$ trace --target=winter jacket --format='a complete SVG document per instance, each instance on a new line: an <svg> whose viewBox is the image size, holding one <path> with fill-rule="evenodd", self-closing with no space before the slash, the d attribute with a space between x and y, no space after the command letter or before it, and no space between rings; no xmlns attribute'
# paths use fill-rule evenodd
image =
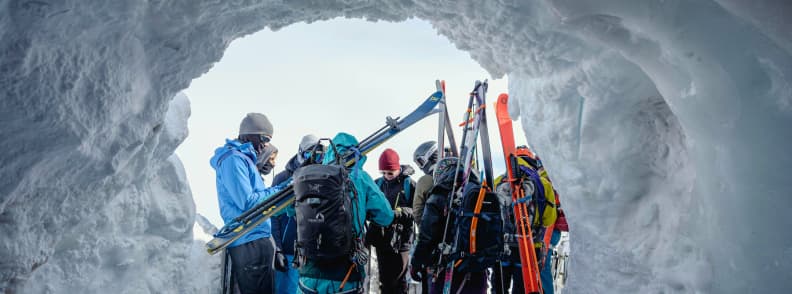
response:
<svg viewBox="0 0 792 294"><path fill-rule="evenodd" d="M220 212L225 224L230 223L239 215L253 207L281 189L277 187L266 188L255 164L256 160L256 153L251 143L242 143L237 140L226 140L226 144L216 149L214 155L210 160L210 165L216 170L216 185ZM270 237L271 233L270 221L268 220L250 231L250 232L233 243L228 247L235 247L257 239Z"/></svg>
<svg viewBox="0 0 792 294"><path fill-rule="evenodd" d="M413 199L412 204L415 223L420 227L424 210L425 203L428 197L433 185L433 178L431 174L424 174L417 182Z"/></svg>
<svg viewBox="0 0 792 294"><path fill-rule="evenodd" d="M401 165L401 171L400 175L392 180L387 180L383 177L377 178L375 182L384 194L388 202L395 211L397 207L412 214L412 200L414 196L416 183L409 177L414 173L414 169L408 165ZM412 244L414 230L412 224L412 220L408 225L402 224L400 232L396 232L395 227L396 223L386 227L379 226L375 224L370 225L366 236L369 243L381 250L389 249L395 252L402 252L409 251ZM391 244L395 233L399 233L398 244ZM409 184L409 195L405 195L405 183Z"/></svg>
<svg viewBox="0 0 792 294"><path fill-rule="evenodd" d="M296 220L293 216L289 216L285 213L280 213L273 216L271 220L272 224L272 235L277 247L285 254L290 255L294 255L294 245L297 237L296 234ZM287 163L285 169L276 175L273 180L273 185L279 185L291 178L293 173L300 165L295 154Z"/></svg>
<svg viewBox="0 0 792 294"><path fill-rule="evenodd" d="M384 195L379 189L370 176L361 169L367 157L360 155L356 163L350 170L350 177L357 192L357 203L356 208L353 212L353 228L357 237L364 238L365 229L364 225L366 220L370 221L382 226L388 226L393 222L394 214ZM338 276L338 272L327 272L316 267L309 259L300 270L300 286L315 290L321 293L335 293L341 281L327 278L314 278L310 276ZM333 138L339 153L344 154L349 151L356 151L351 148L357 146L358 142L353 136L345 133L340 133ZM344 289L354 289L361 286L362 278L358 281L350 281L346 283ZM331 148L325 155L325 164L333 161L336 155ZM346 265L332 270L340 271L342 278L350 266ZM365 277L365 267L357 267L353 269L359 273L360 277Z"/></svg>

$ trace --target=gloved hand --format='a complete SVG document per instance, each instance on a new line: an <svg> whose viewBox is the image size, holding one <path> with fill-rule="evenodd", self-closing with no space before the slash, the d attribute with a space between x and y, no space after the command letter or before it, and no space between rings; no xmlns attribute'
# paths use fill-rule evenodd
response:
<svg viewBox="0 0 792 294"><path fill-rule="evenodd" d="M533 231L533 239L534 243L538 244L541 243L543 245L547 227L540 227Z"/></svg>
<svg viewBox="0 0 792 294"><path fill-rule="evenodd" d="M404 224L410 223L413 221L413 217L412 210L408 208L397 208L394 212L394 222L398 222Z"/></svg>
<svg viewBox="0 0 792 294"><path fill-rule="evenodd" d="M278 250L275 254L274 257L274 267L277 271L284 272L288 271L289 267L287 258L285 256L282 252Z"/></svg>

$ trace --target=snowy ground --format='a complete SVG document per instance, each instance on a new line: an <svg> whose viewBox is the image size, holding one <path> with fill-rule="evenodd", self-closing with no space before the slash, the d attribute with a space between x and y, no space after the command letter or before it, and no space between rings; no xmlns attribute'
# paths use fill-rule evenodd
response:
<svg viewBox="0 0 792 294"><path fill-rule="evenodd" d="M786 293L792 288L792 237L785 233L792 222L792 184L786 171L792 160L787 150L792 140L792 5L782 0L737 1L611 0L584 3L567 0L521 1L218 1L177 0L148 2L66 1L0 1L0 151L0 236L0 293L211 293L216 281L205 274L218 265L198 249L200 242L193 233L194 209L181 165L172 152L187 134L185 122L190 110L186 98L172 97L219 60L230 41L265 28L276 29L299 21L314 21L341 16L396 21L416 16L429 22L496 77L509 73L513 115L519 116L529 141L544 159L568 209L573 237L569 293L738 293L743 292Z"/></svg>

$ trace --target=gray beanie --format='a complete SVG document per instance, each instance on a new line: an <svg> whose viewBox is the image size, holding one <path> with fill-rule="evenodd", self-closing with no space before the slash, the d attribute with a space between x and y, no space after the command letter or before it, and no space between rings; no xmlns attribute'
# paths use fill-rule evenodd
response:
<svg viewBox="0 0 792 294"><path fill-rule="evenodd" d="M239 135L251 134L255 134L269 136L271 137L273 134L273 126L265 115L260 113L248 113L242 121L240 125Z"/></svg>
<svg viewBox="0 0 792 294"><path fill-rule="evenodd" d="M306 151L313 146L319 141L318 137L312 134L307 134L302 138L300 143L299 146L299 152L301 153Z"/></svg>

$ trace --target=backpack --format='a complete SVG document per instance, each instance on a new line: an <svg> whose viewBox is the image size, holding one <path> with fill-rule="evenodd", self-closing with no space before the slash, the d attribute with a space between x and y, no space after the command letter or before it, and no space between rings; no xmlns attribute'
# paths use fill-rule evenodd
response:
<svg viewBox="0 0 792 294"><path fill-rule="evenodd" d="M457 238L453 259L460 259L459 263L456 269L460 272L481 272L498 264L503 246L503 219L501 213L501 205L496 192L487 191L476 185L464 192L461 204L454 211L456 217L455 224Z"/></svg>
<svg viewBox="0 0 792 294"><path fill-rule="evenodd" d="M353 221L353 206L357 201L357 192L347 170L340 160L340 156L336 156L335 162L326 165L318 164L306 165L296 169L293 175L293 184L295 196L295 206L297 231L296 254L318 264L328 264L346 262L355 252ZM331 140L330 144L335 151L335 147Z"/></svg>
<svg viewBox="0 0 792 294"><path fill-rule="evenodd" d="M529 163L532 159L526 156L518 156L516 159L516 165L518 172L524 183L530 185L533 192L531 196L517 200L523 202L528 202L529 212L532 217L532 230L537 231L543 227L548 227L555 223L557 216L555 191L546 176L542 176L543 172L537 169L542 168L541 163L536 168Z"/></svg>

